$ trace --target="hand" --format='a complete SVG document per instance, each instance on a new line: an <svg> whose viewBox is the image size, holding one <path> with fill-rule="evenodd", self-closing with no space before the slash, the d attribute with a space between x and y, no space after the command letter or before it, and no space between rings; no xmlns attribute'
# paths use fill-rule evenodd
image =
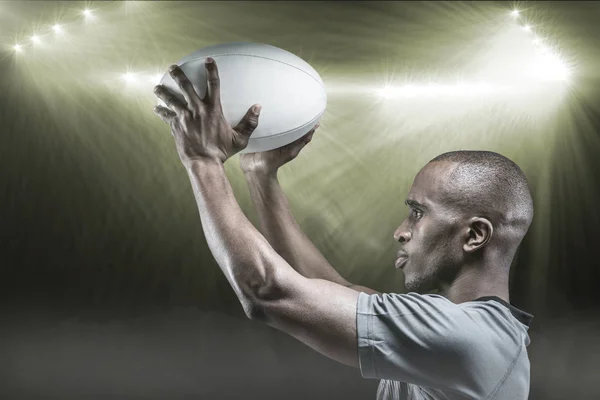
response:
<svg viewBox="0 0 600 400"><path fill-rule="evenodd" d="M156 85L154 92L169 108L158 106L154 108L154 112L164 121L170 125L171 129L181 161L187 166L192 161L198 159L217 159L224 163L229 158L243 149L248 145L249 137L258 125L260 105L255 105L249 109L240 122L233 129L224 118L220 98L220 80L216 63L209 57L206 64L207 78L207 90L204 100L200 98L190 81L178 66L173 65L169 70L172 77L179 87L187 104L179 100L172 92L162 85Z"/></svg>
<svg viewBox="0 0 600 400"><path fill-rule="evenodd" d="M240 154L240 167L244 173L252 172L269 173L275 172L283 165L297 157L299 153L312 139L314 133L321 124L318 124L305 135L297 140L282 147L267 151L252 153Z"/></svg>

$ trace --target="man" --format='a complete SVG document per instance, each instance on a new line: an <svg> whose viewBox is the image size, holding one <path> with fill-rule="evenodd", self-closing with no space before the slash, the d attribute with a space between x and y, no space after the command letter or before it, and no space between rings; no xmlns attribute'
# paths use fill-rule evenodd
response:
<svg viewBox="0 0 600 400"><path fill-rule="evenodd" d="M363 377L381 379L377 397L381 399L527 399L529 390L528 325L533 317L509 304L508 274L513 257L533 218L532 198L525 176L515 163L493 152L455 152L443 154L430 162L416 176L406 200L410 213L393 235L400 244L396 268L403 268L408 294L384 294L346 282L302 233L293 219L276 177L277 168L295 157L314 132L283 148L260 154L243 155L240 159L267 241L245 217L234 197L223 167L225 161L245 147L258 122L260 106L251 108L234 129L226 122L221 111L218 68L210 57L206 63L208 88L204 99L199 97L188 79L176 65L170 68L171 75L181 88L187 105L163 87L157 85L155 92L170 108L158 107L154 110L171 128L180 158L190 178L208 245L239 299L247 316L287 333L334 360L358 368ZM417 294L434 290L439 294Z"/></svg>

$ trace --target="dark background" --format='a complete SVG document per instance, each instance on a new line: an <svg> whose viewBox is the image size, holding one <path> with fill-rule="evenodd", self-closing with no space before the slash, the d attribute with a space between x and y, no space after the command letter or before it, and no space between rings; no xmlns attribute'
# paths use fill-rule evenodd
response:
<svg viewBox="0 0 600 400"><path fill-rule="evenodd" d="M92 2L101 21L94 27L82 26L75 13L85 5L79 2L1 2L0 31L6 46L0 60L0 398L273 398L374 398L378 381L362 380L358 371L326 359L294 339L244 317L240 305L208 250L187 176L178 160L167 129L152 113L151 85L134 92L104 80L103 74L130 66L158 66L160 72L182 56L207 45L240 40L268 43L292 51L309 61L327 82L342 77L364 79L385 68L418 76L434 70L441 75L458 67L483 40L485 26L495 30L494 15L510 11L515 3L353 2L157 2L126 5L115 2ZM280 178L300 225L332 263L350 281L387 292L404 292L401 273L393 269L394 247L392 233L407 213L402 205L415 173L435 155L462 147L496 150L516 161L527 174L534 192L537 215L512 268L510 302L534 314L529 351L532 364L531 399L600 399L600 302L598 298L600 198L600 2L533 2L516 4L534 20L541 21L578 68L565 99L542 120L517 117L507 125L496 123L507 114L491 113L423 127L392 125L365 96L332 97L320 131L299 159L281 171ZM58 16L71 22L68 46L56 42L42 51L14 55L9 46L33 28L49 24ZM256 218L236 159L229 161L226 168L241 206L254 223Z"/></svg>

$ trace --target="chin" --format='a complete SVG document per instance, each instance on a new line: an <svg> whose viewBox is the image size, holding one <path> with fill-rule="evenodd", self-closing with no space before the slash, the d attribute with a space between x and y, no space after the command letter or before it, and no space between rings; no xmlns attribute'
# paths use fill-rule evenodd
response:
<svg viewBox="0 0 600 400"><path fill-rule="evenodd" d="M404 282L405 287L408 292L415 292L420 293L421 285L419 281L411 278L407 276L406 278L405 276L405 284Z"/></svg>
<svg viewBox="0 0 600 400"><path fill-rule="evenodd" d="M405 275L405 287L408 292L415 292L420 294L424 294L432 290L431 286L428 281L421 276L416 276L412 275Z"/></svg>

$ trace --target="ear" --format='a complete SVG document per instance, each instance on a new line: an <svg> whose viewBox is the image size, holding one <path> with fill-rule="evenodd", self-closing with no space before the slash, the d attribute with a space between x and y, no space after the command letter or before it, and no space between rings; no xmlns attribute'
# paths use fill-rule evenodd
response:
<svg viewBox="0 0 600 400"><path fill-rule="evenodd" d="M487 218L475 217L471 219L467 232L467 241L463 246L463 250L469 253L471 253L487 245L493 234L493 228L492 224Z"/></svg>

